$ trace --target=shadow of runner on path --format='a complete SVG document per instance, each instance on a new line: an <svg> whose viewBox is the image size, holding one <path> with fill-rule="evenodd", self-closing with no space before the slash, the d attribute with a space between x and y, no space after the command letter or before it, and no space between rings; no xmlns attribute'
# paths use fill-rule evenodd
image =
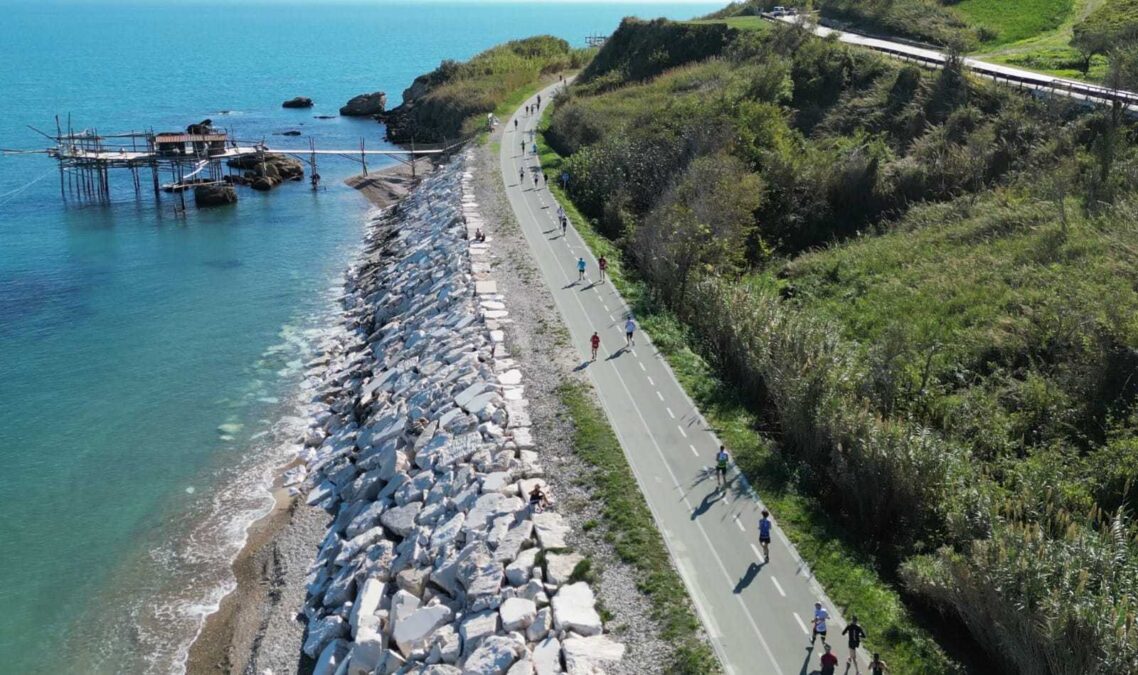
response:
<svg viewBox="0 0 1138 675"><path fill-rule="evenodd" d="M609 355L605 360L610 361L614 360L620 357L627 351L627 347L622 347Z"/></svg>
<svg viewBox="0 0 1138 675"><path fill-rule="evenodd" d="M813 645L808 645L806 648L807 653L801 668L799 675L820 675L820 670L810 670L810 659L814 656L813 649L814 649Z"/></svg>
<svg viewBox="0 0 1138 675"><path fill-rule="evenodd" d="M739 594L751 584L766 563L761 563L751 562L747 570L737 583L733 590L733 594Z"/></svg>
<svg viewBox="0 0 1138 675"><path fill-rule="evenodd" d="M573 369L573 372L578 372L582 371L588 367L592 363L588 360L585 360Z"/></svg>
<svg viewBox="0 0 1138 675"><path fill-rule="evenodd" d="M701 503L691 514L691 520L694 520L708 511L715 502L720 500L723 496L723 494L720 490L716 489L705 496Z"/></svg>

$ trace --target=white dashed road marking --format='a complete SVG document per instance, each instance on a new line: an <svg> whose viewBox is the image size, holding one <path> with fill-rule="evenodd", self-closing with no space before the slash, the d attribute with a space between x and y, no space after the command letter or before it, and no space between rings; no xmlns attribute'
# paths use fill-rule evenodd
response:
<svg viewBox="0 0 1138 675"><path fill-rule="evenodd" d="M665 399L659 391L657 391L655 392L661 402L662 401Z"/></svg>
<svg viewBox="0 0 1138 675"><path fill-rule="evenodd" d="M793 615L795 619L800 626L803 632L809 634L805 623L796 611Z"/></svg>
<svg viewBox="0 0 1138 675"><path fill-rule="evenodd" d="M772 582L782 597L786 597L786 593L778 582L776 578L772 576L771 579Z"/></svg>

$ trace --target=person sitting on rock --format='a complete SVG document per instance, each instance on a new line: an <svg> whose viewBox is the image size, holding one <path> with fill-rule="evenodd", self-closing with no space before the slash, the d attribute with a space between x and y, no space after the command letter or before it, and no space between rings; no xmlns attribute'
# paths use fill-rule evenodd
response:
<svg viewBox="0 0 1138 675"><path fill-rule="evenodd" d="M478 227L475 234L475 241L480 243L485 242L486 238L484 232Z"/></svg>
<svg viewBox="0 0 1138 675"><path fill-rule="evenodd" d="M531 507L535 513L539 513L550 506L551 504L547 496L541 488L541 484L535 484L529 495L529 502Z"/></svg>

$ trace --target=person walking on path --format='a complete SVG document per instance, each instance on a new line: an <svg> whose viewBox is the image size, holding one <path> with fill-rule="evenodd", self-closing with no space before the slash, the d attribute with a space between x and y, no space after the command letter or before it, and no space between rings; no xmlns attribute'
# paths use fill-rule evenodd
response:
<svg viewBox="0 0 1138 675"><path fill-rule="evenodd" d="M829 618L828 611L824 608L820 602L816 602L815 606L813 622L813 628L811 636L811 648L815 643L816 639L821 636L823 644L827 646L827 621Z"/></svg>
<svg viewBox="0 0 1138 675"><path fill-rule="evenodd" d="M883 675L891 671L887 665L880 657L878 653L874 653L871 661L869 667L871 675Z"/></svg>
<svg viewBox="0 0 1138 675"><path fill-rule="evenodd" d="M590 340L591 344L591 361L595 362L599 348L600 344L600 339L598 333L594 332Z"/></svg>
<svg viewBox="0 0 1138 675"><path fill-rule="evenodd" d="M519 185L522 185L524 182L524 168L520 168L519 171Z"/></svg>
<svg viewBox="0 0 1138 675"><path fill-rule="evenodd" d="M771 529L772 523L769 517L769 512L765 509L761 511L761 518L759 522L759 534L760 546L762 547L764 556L764 562L769 562L770 555L769 548L771 537Z"/></svg>
<svg viewBox="0 0 1138 675"><path fill-rule="evenodd" d="M514 122L515 132L518 128L518 121L515 117Z"/></svg>
<svg viewBox="0 0 1138 675"><path fill-rule="evenodd" d="M728 465L730 457L724 445L720 445L716 457L716 472L717 488L722 488L726 486L726 481Z"/></svg>
<svg viewBox="0 0 1138 675"><path fill-rule="evenodd" d="M533 178L534 188L536 190L538 186L539 179L537 174L534 174Z"/></svg>
<svg viewBox="0 0 1138 675"><path fill-rule="evenodd" d="M831 651L830 645L826 644L824 646L824 652L821 656L820 662L821 664L821 675L834 675L836 667L838 663L838 659Z"/></svg>
<svg viewBox="0 0 1138 675"><path fill-rule="evenodd" d="M568 219L563 213L560 217L560 222L562 234L563 238L567 232Z"/></svg>
<svg viewBox="0 0 1138 675"><path fill-rule="evenodd" d="M631 315L631 313L627 318L625 326L626 340L626 346L630 347L635 346L634 333L636 329L636 325Z"/></svg>
<svg viewBox="0 0 1138 675"><path fill-rule="evenodd" d="M538 153L538 148L535 142L532 145L532 153L536 156Z"/></svg>
<svg viewBox="0 0 1138 675"><path fill-rule="evenodd" d="M604 283L606 278L607 262L606 258L603 255L599 257L598 261L599 277L601 282Z"/></svg>
<svg viewBox="0 0 1138 675"><path fill-rule="evenodd" d="M853 615L850 622L842 631L842 635L848 635L848 645L850 650L850 654L847 659L847 667L852 661L855 667L855 672L860 673L860 667L857 657L857 651L860 646L862 640L866 638L866 633L863 628L859 625L857 616Z"/></svg>
<svg viewBox="0 0 1138 675"><path fill-rule="evenodd" d="M526 143L524 139L520 142L521 150L521 151L524 157Z"/></svg>
<svg viewBox="0 0 1138 675"><path fill-rule="evenodd" d="M583 257L579 257L577 262L578 276L578 281L582 281L585 280L585 274L587 263Z"/></svg>

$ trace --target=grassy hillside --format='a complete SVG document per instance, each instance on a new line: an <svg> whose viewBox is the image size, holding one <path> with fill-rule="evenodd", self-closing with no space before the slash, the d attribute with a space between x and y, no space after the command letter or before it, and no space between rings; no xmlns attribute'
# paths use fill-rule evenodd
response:
<svg viewBox="0 0 1138 675"><path fill-rule="evenodd" d="M1132 0L883 0L815 0L811 4L825 20L849 27L956 48L983 59L1061 76L1101 81L1105 78L1109 53L1123 43L1121 36L1133 35L1138 26L1138 8ZM723 22L738 28L753 27L753 15L773 4L754 0L734 4L709 16L707 20ZM805 2L787 2L803 8Z"/></svg>
<svg viewBox="0 0 1138 675"><path fill-rule="evenodd" d="M505 43L478 54L466 62L445 61L433 71L416 79L410 88L404 91L402 104L385 114L388 140L403 144L412 142L435 143L467 137L485 128L487 114L493 112L517 92L536 85L542 76L581 68L591 55L591 51L571 49L567 41L548 36L539 36Z"/></svg>
<svg viewBox="0 0 1138 675"><path fill-rule="evenodd" d="M673 341L673 359L689 354L710 369L687 382L704 405L717 377L748 415L711 415L749 440L734 452L753 479L784 494L807 550L817 530L839 539L848 575L892 585L912 608L937 607L987 652L986 671L1111 673L1138 671L1134 607L1138 599L1138 530L1127 514L1138 502L1131 485L1138 452L1138 260L1138 153L1118 111L1083 111L969 79L956 68L930 73L789 29L729 30L716 54L687 48L705 34L680 39L666 25L625 22L570 94L558 100L546 133L551 161L571 175L568 197L642 284L637 303ZM890 639L878 638L900 672L949 672L953 668L903 611L885 618ZM841 596L856 610L872 602L837 579ZM630 44L652 59L605 51Z"/></svg>

